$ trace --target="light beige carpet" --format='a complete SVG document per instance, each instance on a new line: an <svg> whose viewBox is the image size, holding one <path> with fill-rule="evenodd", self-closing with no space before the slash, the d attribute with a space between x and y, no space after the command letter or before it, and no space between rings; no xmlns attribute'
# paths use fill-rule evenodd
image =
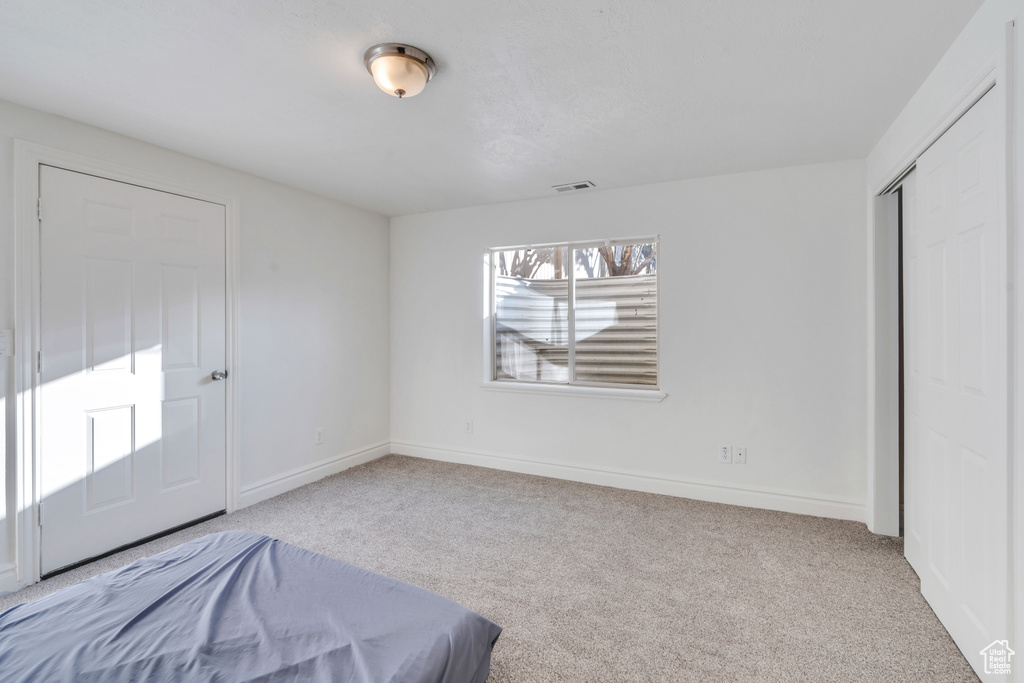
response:
<svg viewBox="0 0 1024 683"><path fill-rule="evenodd" d="M505 629L494 650L491 682L606 681L977 681L969 666L920 595L917 577L903 558L901 540L871 535L863 524L722 505L390 455L262 503L78 569L0 599L0 611L207 533L235 528L255 531L438 592L496 621Z"/></svg>

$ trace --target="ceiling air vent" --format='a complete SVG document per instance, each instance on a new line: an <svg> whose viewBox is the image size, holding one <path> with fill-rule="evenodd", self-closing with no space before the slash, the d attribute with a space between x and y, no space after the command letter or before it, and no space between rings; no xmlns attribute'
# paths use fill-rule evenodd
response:
<svg viewBox="0 0 1024 683"><path fill-rule="evenodd" d="M553 189L557 192L561 193L571 191L582 190L594 187L595 186L591 181L583 181L553 186Z"/></svg>

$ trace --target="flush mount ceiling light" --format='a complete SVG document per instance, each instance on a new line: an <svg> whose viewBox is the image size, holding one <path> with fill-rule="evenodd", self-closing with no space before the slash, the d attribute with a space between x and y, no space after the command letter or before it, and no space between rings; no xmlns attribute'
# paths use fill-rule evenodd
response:
<svg viewBox="0 0 1024 683"><path fill-rule="evenodd" d="M383 43L370 47L364 55L364 64L381 90L399 98L410 97L420 93L436 71L433 59L425 52L412 46L398 43Z"/></svg>

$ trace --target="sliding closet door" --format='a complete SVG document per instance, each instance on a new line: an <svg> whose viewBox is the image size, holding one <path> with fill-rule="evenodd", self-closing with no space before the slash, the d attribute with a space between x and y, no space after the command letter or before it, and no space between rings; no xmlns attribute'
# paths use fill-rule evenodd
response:
<svg viewBox="0 0 1024 683"><path fill-rule="evenodd" d="M998 94L990 91L919 158L904 217L906 488L906 556L921 578L921 591L976 671L983 673L982 648L1009 635L1008 503L1009 483L1008 459L1007 236L1004 213L1005 163Z"/></svg>

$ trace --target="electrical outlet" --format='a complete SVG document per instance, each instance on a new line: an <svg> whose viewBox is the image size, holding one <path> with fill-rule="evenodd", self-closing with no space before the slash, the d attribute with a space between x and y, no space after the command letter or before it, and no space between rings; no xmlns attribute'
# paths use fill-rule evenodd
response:
<svg viewBox="0 0 1024 683"><path fill-rule="evenodd" d="M469 435L473 434L474 427L472 422L474 421L470 420L465 422L465 434Z"/></svg>
<svg viewBox="0 0 1024 683"><path fill-rule="evenodd" d="M732 446L720 446L718 461L723 464L732 464Z"/></svg>
<svg viewBox="0 0 1024 683"><path fill-rule="evenodd" d="M734 464L746 464L747 458L747 447L737 447L735 450Z"/></svg>
<svg viewBox="0 0 1024 683"><path fill-rule="evenodd" d="M323 440L323 427L315 427L314 430L314 445L323 445L324 441Z"/></svg>

